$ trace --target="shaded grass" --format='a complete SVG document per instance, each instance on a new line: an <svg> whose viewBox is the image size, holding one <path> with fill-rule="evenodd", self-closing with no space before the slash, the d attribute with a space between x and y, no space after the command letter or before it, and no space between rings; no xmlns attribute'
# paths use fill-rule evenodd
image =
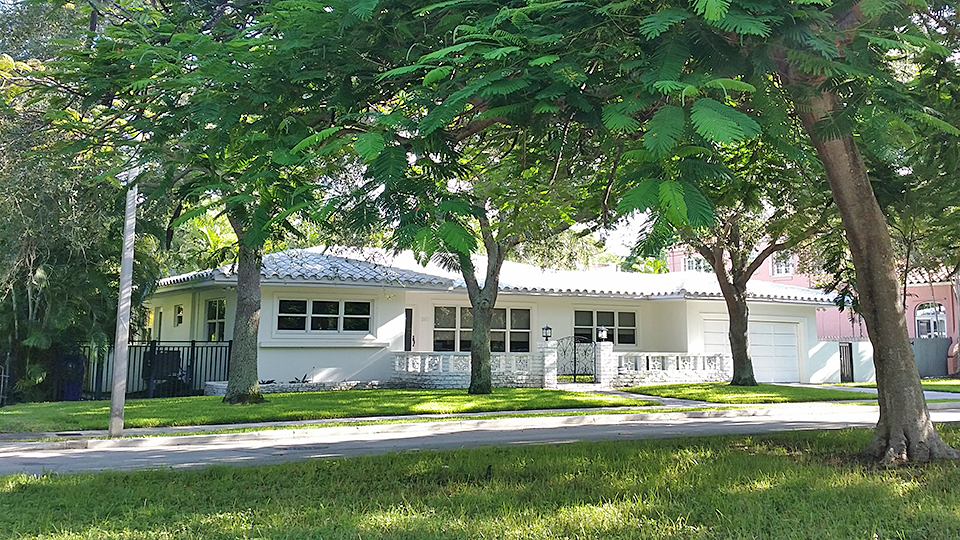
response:
<svg viewBox="0 0 960 540"><path fill-rule="evenodd" d="M499 538L520 539L586 538L723 540L728 539L943 539L960 537L960 490L955 489L960 467L955 461L874 471L851 458L871 436L867 429L675 440L630 441L422 452L255 467L215 467L194 471L157 471L32 477L21 474L0 479L0 538L37 539L298 539L302 538L392 540ZM947 443L960 444L960 427L940 427Z"/></svg>
<svg viewBox="0 0 960 540"><path fill-rule="evenodd" d="M427 414L454 414L475 412L602 407L630 407L658 405L654 402L609 395L541 389L498 388L490 395L468 395L465 390L360 390L269 394L267 403L252 405L224 405L219 396L206 396L128 400L125 407L124 423L127 428L245 423ZM109 419L109 401L26 403L0 408L0 432L34 432L95 429L107 429Z"/></svg>
<svg viewBox="0 0 960 540"><path fill-rule="evenodd" d="M825 388L811 388L763 384L754 387L732 386L727 383L716 382L714 383L692 383L653 385L628 388L624 390L641 394L730 404L771 403L784 403L876 399L871 395L857 394L850 391Z"/></svg>
<svg viewBox="0 0 960 540"><path fill-rule="evenodd" d="M932 378L930 379L922 379L921 384L924 390L946 392L951 392L960 393L960 379L954 378ZM871 388L876 388L876 382L866 382L862 383L846 383L838 384L838 386L849 386Z"/></svg>

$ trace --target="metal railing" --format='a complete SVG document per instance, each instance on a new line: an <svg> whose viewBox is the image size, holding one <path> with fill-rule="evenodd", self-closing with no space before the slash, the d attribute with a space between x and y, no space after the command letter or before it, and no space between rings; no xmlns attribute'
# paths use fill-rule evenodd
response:
<svg viewBox="0 0 960 540"><path fill-rule="evenodd" d="M215 342L190 341L186 342L151 341L129 343L126 394L130 397L166 397L202 394L205 382L227 380L229 360L232 352L232 341ZM85 397L91 399L107 399L111 391L114 361L113 347L99 348L81 345L81 351L88 359L82 390Z"/></svg>

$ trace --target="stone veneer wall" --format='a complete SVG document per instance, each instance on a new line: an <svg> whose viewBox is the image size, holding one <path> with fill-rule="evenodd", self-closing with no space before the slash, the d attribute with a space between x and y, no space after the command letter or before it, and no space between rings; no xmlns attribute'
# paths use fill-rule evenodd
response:
<svg viewBox="0 0 960 540"><path fill-rule="evenodd" d="M280 393L307 392L339 390L371 389L394 388L401 388L391 385L390 381L341 381L339 382L295 383L273 383L260 385L261 394ZM228 383L224 381L210 381L204 384L204 395L225 395Z"/></svg>
<svg viewBox="0 0 960 540"><path fill-rule="evenodd" d="M260 384L261 392L265 394L272 393L385 388L402 389L464 389L470 386L470 358L468 354L434 353L394 353L394 374L388 381L355 381L300 383L282 383ZM542 356L537 354L495 354L491 356L492 382L494 387L541 388L544 384L544 369ZM225 395L228 382L207 382L204 391L204 395Z"/></svg>

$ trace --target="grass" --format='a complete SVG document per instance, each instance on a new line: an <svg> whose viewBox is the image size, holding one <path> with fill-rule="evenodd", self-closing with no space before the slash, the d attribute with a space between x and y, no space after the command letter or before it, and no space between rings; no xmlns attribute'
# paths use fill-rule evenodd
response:
<svg viewBox="0 0 960 540"><path fill-rule="evenodd" d="M960 537L960 490L955 489L960 467L954 460L926 466L873 470L852 458L871 436L866 429L676 440L626 441L525 447L497 447L441 452L432 451L254 467L212 467L200 470L31 476L21 475L0 478L0 539L259 539L398 540L499 538L514 539L630 539L715 540L760 538L833 540L942 539ZM960 426L940 427L947 443L960 444Z"/></svg>
<svg viewBox="0 0 960 540"><path fill-rule="evenodd" d="M692 383L653 385L627 388L626 391L656 396L678 398L728 404L787 403L821 401L835 401L865 399L872 399L871 395L858 395L850 391L825 388L811 388L763 384L753 387L732 386L727 383Z"/></svg>
<svg viewBox="0 0 960 540"><path fill-rule="evenodd" d="M933 391L960 393L960 379L954 378L933 378L929 379L922 379L921 384L924 390ZM867 382L865 383L844 383L838 386L850 386L872 388L876 388L876 382Z"/></svg>
<svg viewBox="0 0 960 540"><path fill-rule="evenodd" d="M124 422L126 428L206 425L290 421L427 414L458 414L475 412L604 407L633 407L658 405L650 401L608 395L555 390L499 388L489 395L469 395L463 390L360 390L270 394L267 403L251 406L223 404L218 396L128 400L125 407ZM26 403L0 408L0 432L34 432L101 429L108 428L109 401L82 401L78 402Z"/></svg>

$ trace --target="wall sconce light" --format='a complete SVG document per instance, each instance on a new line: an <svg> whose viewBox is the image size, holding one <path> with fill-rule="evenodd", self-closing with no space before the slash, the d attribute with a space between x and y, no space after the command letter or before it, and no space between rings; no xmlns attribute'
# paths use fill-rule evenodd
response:
<svg viewBox="0 0 960 540"><path fill-rule="evenodd" d="M608 336L608 331L606 327L602 326L600 326L597 330L597 340L600 341L606 341Z"/></svg>
<svg viewBox="0 0 960 540"><path fill-rule="evenodd" d="M552 336L552 328L549 326L546 326L542 327L542 335L545 341L549 341Z"/></svg>

